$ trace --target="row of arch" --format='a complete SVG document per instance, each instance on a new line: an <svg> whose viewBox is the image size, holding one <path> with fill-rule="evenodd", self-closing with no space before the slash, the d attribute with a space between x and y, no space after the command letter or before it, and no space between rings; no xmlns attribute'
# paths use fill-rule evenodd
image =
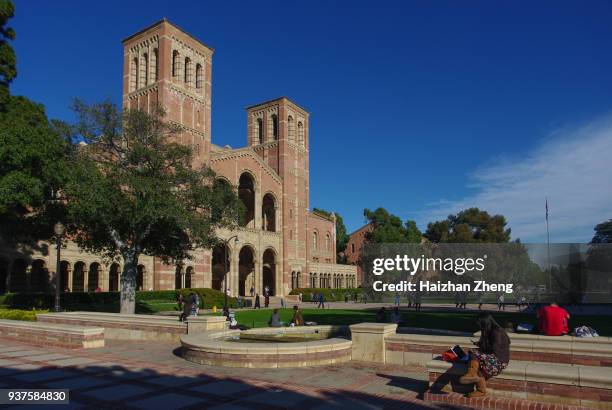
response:
<svg viewBox="0 0 612 410"><path fill-rule="evenodd" d="M147 51L138 56L133 57L130 63L130 93L158 81L159 69L159 53L157 47L152 50L151 56Z"/></svg>
<svg viewBox="0 0 612 410"><path fill-rule="evenodd" d="M255 194L256 196L255 181L253 175L248 172L243 172L239 177L238 192L239 196L245 208L245 216L241 226L256 229L255 212ZM272 193L267 193L262 197L261 208L261 229L265 231L276 232L277 228L276 216L277 212L277 203L276 199Z"/></svg>
<svg viewBox="0 0 612 410"><path fill-rule="evenodd" d="M243 245L238 251L238 266L233 266L232 261L236 260L232 256L232 249L226 245L222 244L214 247L212 253L212 282L211 287L216 290L223 291L225 288L224 280L228 280L232 271L236 272L237 282L234 287L240 296L247 296L259 291L267 288L270 296L274 296L276 287L277 255L275 250L271 248L264 249L261 259L261 269L260 269L255 250L251 245ZM232 288L231 284L228 284L228 288Z"/></svg>
<svg viewBox="0 0 612 410"><path fill-rule="evenodd" d="M258 117L255 122L255 128L254 133L259 144L263 144L264 142L277 141L279 138L279 126L278 117L275 113L268 117L268 126L264 128L264 120L262 117ZM296 126L294 118L290 114L287 118L287 124L288 140L291 142L296 142L303 147L305 135L304 126L303 121L297 121L297 140L296 137ZM267 128L267 133L265 129L265 128Z"/></svg>
<svg viewBox="0 0 612 410"><path fill-rule="evenodd" d="M319 247L319 235L318 231L314 230L312 236L312 250L316 252L320 250ZM329 232L328 231L325 235L325 241L323 250L328 251L328 252L332 251L332 245L331 236Z"/></svg>
<svg viewBox="0 0 612 410"><path fill-rule="evenodd" d="M347 288L352 288L356 287L355 275L343 274L317 273L309 273L309 287L314 288L332 288L336 289Z"/></svg>
<svg viewBox="0 0 612 410"><path fill-rule="evenodd" d="M130 92L138 90L158 81L159 73L159 52L157 48L154 48L151 53L145 52L138 56L134 56L130 62ZM195 88L199 93L204 88L204 66L200 63L194 63L190 57L183 57L178 50L174 50L172 54L171 69L171 74L174 79L182 83L188 88Z"/></svg>
<svg viewBox="0 0 612 410"><path fill-rule="evenodd" d="M108 277L104 275L106 267L98 262L86 263L82 261L78 261L73 264L63 259L60 263L60 290L66 292L94 292L100 290L119 291L119 279L123 268L117 263L112 263L108 268ZM24 259L18 258L12 261L0 260L0 293L13 292L47 292L53 290L55 286L53 274L48 269L44 260L37 259L29 263ZM137 265L137 289L143 289L146 272L144 265Z"/></svg>

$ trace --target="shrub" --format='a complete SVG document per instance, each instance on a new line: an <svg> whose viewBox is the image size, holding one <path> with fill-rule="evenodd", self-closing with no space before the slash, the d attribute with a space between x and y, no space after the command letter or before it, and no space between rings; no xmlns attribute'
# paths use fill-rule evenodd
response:
<svg viewBox="0 0 612 410"><path fill-rule="evenodd" d="M8 309L0 309L0 319L18 320L27 321L36 321L36 314L45 313L49 312L46 310L30 310Z"/></svg>
<svg viewBox="0 0 612 410"><path fill-rule="evenodd" d="M312 301L312 295L315 293L319 294L323 292L326 301L344 301L345 295L348 294L349 296L349 300L353 300L355 294L359 299L362 293L362 289L360 288L328 289L330 288L299 288L291 290L290 295L295 295L302 294L302 301L307 302Z"/></svg>
<svg viewBox="0 0 612 410"><path fill-rule="evenodd" d="M176 302L180 291L185 298L193 291L199 295L201 308L211 308L214 304L218 307L223 306L224 297L222 292L206 288L195 288L191 289L152 291L136 291L136 300L137 306L141 306L143 311L151 311L145 307L148 302ZM78 310L109 311L118 310L120 296L120 292L74 292L61 294L61 307L66 310ZM51 309L54 305L54 295L42 293L8 293L3 296L4 304L8 307L22 309ZM236 298L228 296L228 306L237 307Z"/></svg>

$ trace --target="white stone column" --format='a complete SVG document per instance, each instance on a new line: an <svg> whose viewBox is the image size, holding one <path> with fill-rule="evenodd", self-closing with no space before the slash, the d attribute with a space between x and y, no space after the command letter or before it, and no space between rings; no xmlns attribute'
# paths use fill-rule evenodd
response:
<svg viewBox="0 0 612 410"><path fill-rule="evenodd" d="M372 362L385 363L385 339L387 335L396 334L397 324L377 323L361 323L350 326L352 345L352 360Z"/></svg>
<svg viewBox="0 0 612 410"><path fill-rule="evenodd" d="M87 265L83 265L83 292L88 292L88 277L89 269L87 269Z"/></svg>

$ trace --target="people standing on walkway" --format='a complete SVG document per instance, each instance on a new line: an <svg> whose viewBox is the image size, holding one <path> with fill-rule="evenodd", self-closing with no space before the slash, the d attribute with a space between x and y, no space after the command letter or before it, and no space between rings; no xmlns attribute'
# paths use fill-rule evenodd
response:
<svg viewBox="0 0 612 410"><path fill-rule="evenodd" d="M319 303L318 302L318 293L316 292L314 292L311 297L311 300L313 304Z"/></svg>
<svg viewBox="0 0 612 410"><path fill-rule="evenodd" d="M281 308L285 308L285 301L283 297L282 298L281 296L280 301Z"/></svg>
<svg viewBox="0 0 612 410"><path fill-rule="evenodd" d="M250 297L253 297L254 295L254 288L252 285L250 288Z"/></svg>
<svg viewBox="0 0 612 410"><path fill-rule="evenodd" d="M421 297L422 299L421 293L420 291L416 291L414 295L414 303L415 311L419 312L420 310L421 312Z"/></svg>
<svg viewBox="0 0 612 410"><path fill-rule="evenodd" d="M502 293L497 297L498 310L505 310L505 298L503 293Z"/></svg>
<svg viewBox="0 0 612 410"><path fill-rule="evenodd" d="M183 294L179 291L177 298L177 303L179 311L182 311L183 309L184 302L184 298Z"/></svg>
<svg viewBox="0 0 612 410"><path fill-rule="evenodd" d="M264 298L265 309L266 308L270 307L269 306L269 300L270 302L269 296L267 293Z"/></svg>
<svg viewBox="0 0 612 410"><path fill-rule="evenodd" d="M399 292L396 292L395 296L395 300L394 305L397 307L401 306L400 305L400 296Z"/></svg>
<svg viewBox="0 0 612 410"><path fill-rule="evenodd" d="M254 309L259 309L261 308L260 303L260 299L259 294L256 294L255 297Z"/></svg>
<svg viewBox="0 0 612 410"><path fill-rule="evenodd" d="M481 333L479 341L475 344L479 347L475 350L470 350L469 355L470 359L467 372L459 380L461 384L476 384L476 391L469 393L469 398L486 396L486 380L499 375L508 365L510 358L510 340L504 329L494 320L490 314L484 313L479 316L477 322Z"/></svg>
<svg viewBox="0 0 612 410"><path fill-rule="evenodd" d="M320 294L319 292L319 297L318 304L317 308L325 308L325 299L324 294L322 291Z"/></svg>

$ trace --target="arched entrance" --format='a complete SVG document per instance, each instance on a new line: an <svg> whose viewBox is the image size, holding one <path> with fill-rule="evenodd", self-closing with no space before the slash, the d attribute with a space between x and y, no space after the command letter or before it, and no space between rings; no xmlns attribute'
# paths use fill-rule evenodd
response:
<svg viewBox="0 0 612 410"><path fill-rule="evenodd" d="M223 291L223 282L225 275L230 269L230 251L224 244L220 244L213 247L212 258L212 288L216 290Z"/></svg>
<svg viewBox="0 0 612 410"><path fill-rule="evenodd" d="M238 190L239 196L245 207L245 214L241 225L250 228L255 228L255 186L253 177L249 173L245 172L240 175Z"/></svg>
<svg viewBox="0 0 612 410"><path fill-rule="evenodd" d="M1 257L0 262L0 293L2 294L6 293L6 279L8 274L8 270L9 260Z"/></svg>
<svg viewBox="0 0 612 410"><path fill-rule="evenodd" d="M183 284L183 266L179 264L179 265L176 266L175 273L175 289L181 289L184 287Z"/></svg>
<svg viewBox="0 0 612 410"><path fill-rule="evenodd" d="M192 276L194 273L194 269L192 266L188 266L185 272L185 287L188 288L192 288L193 286L192 282L193 282Z"/></svg>
<svg viewBox="0 0 612 410"><path fill-rule="evenodd" d="M110 266L109 273L109 291L118 291L119 289L119 283L120 267L118 263L114 263Z"/></svg>
<svg viewBox="0 0 612 410"><path fill-rule="evenodd" d="M263 270L262 268L263 284L262 289L268 288L271 296L275 296L276 270L276 255L273 249L267 249L263 254L262 260Z"/></svg>
<svg viewBox="0 0 612 410"><path fill-rule="evenodd" d="M88 280L87 291L90 292L94 292L99 286L99 282L100 264L96 262L94 262L90 264L90 265L88 273Z"/></svg>
<svg viewBox="0 0 612 410"><path fill-rule="evenodd" d="M48 280L48 271L44 260L38 259L32 262L30 282L30 292L44 292L47 290Z"/></svg>
<svg viewBox="0 0 612 410"><path fill-rule="evenodd" d="M27 292L27 278L26 274L27 268L27 264L25 260L21 259L16 259L18 260L14 260L10 279L9 290L11 292Z"/></svg>
<svg viewBox="0 0 612 410"><path fill-rule="evenodd" d="M146 270L143 264L137 266L137 285L136 289L139 290L144 290L144 278Z"/></svg>
<svg viewBox="0 0 612 410"><path fill-rule="evenodd" d="M238 291L240 296L246 296L249 291L251 287L255 287L254 284L254 250L249 246L245 246L240 250L239 257L239 278Z"/></svg>
<svg viewBox="0 0 612 410"><path fill-rule="evenodd" d="M273 232L277 231L276 230L276 207L275 200L272 194L268 193L264 195L262 202L262 230Z"/></svg>
<svg viewBox="0 0 612 410"><path fill-rule="evenodd" d="M67 261L61 261L60 266L60 289L63 293L64 292L68 289L69 285L70 263Z"/></svg>
<svg viewBox="0 0 612 410"><path fill-rule="evenodd" d="M72 292L84 292L84 282L85 266L84 262L79 261L75 264L73 272L73 287Z"/></svg>

